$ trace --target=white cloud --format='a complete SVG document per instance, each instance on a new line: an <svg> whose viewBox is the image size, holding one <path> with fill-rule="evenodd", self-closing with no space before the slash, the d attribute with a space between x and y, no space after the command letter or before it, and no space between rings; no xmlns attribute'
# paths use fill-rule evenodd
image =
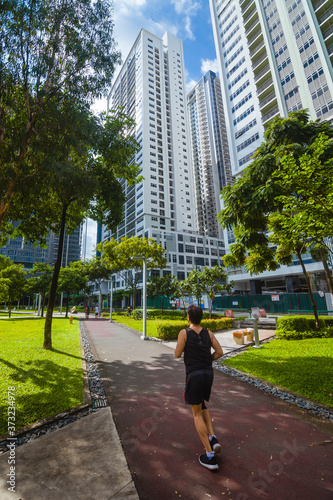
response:
<svg viewBox="0 0 333 500"><path fill-rule="evenodd" d="M201 59L201 70L202 74L205 74L210 70L218 74L219 70L217 59L212 60L208 59Z"/></svg>
<svg viewBox="0 0 333 500"><path fill-rule="evenodd" d="M186 87L186 93L188 94L194 87L197 84L197 80L194 79L190 77L188 70L185 69L185 73Z"/></svg>
<svg viewBox="0 0 333 500"><path fill-rule="evenodd" d="M195 40L195 37L192 31L191 26L191 18L188 16L186 16L185 21L185 29L187 36L187 38L191 40Z"/></svg>
<svg viewBox="0 0 333 500"><path fill-rule="evenodd" d="M190 80L186 82L186 90L187 94L194 88L197 83L197 81L193 79L190 79Z"/></svg>
<svg viewBox="0 0 333 500"><path fill-rule="evenodd" d="M185 28L186 38L191 40L195 40L195 37L193 33L192 26L192 18L196 15L198 11L201 7L201 3L194 0L172 0L171 3L175 6L175 10L178 15L185 15L184 19L185 23L184 30Z"/></svg>

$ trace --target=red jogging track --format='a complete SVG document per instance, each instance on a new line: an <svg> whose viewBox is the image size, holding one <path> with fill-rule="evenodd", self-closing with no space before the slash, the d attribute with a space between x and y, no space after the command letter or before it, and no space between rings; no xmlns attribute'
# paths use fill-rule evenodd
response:
<svg viewBox="0 0 333 500"><path fill-rule="evenodd" d="M211 400L208 405L213 419L214 430L222 446L222 452L218 456L219 471L213 473L199 465L198 457L204 450L195 430L190 407L184 404L183 395L185 374L183 360L176 360L172 349L158 342L141 340L139 335L109 321L92 319L83 323L99 365L99 370L140 500L169 500L173 499L192 500L214 500L226 498L234 500L292 500L333 500L333 424L323 419L314 417L284 401L216 370Z"/></svg>

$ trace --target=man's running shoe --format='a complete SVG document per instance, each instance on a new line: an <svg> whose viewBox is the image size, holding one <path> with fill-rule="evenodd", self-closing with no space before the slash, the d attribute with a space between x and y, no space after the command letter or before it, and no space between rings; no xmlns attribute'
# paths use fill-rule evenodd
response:
<svg viewBox="0 0 333 500"><path fill-rule="evenodd" d="M203 454L199 456L199 461L201 465L209 469L210 470L216 470L219 468L215 457L209 458L208 458L206 454Z"/></svg>

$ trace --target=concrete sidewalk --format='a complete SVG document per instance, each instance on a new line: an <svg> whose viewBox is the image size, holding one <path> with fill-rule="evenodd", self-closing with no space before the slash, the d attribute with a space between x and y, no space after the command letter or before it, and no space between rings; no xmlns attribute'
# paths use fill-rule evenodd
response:
<svg viewBox="0 0 333 500"><path fill-rule="evenodd" d="M222 452L219 458L220 470L214 474L200 466L197 456L204 451L195 430L190 409L183 403L184 371L183 361L174 359L171 343L166 344L141 340L139 335L107 320L89 320L84 323L111 408L104 408L67 426L16 449L16 493L8 492L9 452L0 456L0 498L4 500L139 500L169 500L176 497L185 500L216 500L224 497L233 500L314 500L331 500L333 495L332 425L249 385L216 371L212 397L209 406L214 422L214 429L222 443ZM231 343L232 331L217 335L225 350L237 345ZM261 337L266 334L262 331L258 331Z"/></svg>
<svg viewBox="0 0 333 500"><path fill-rule="evenodd" d="M18 447L15 451L15 492L9 491L8 484L10 468L8 452L0 456L0 500L77 500L81 499L94 500L138 500L138 496L122 449L112 416L110 408L104 408L52 433Z"/></svg>

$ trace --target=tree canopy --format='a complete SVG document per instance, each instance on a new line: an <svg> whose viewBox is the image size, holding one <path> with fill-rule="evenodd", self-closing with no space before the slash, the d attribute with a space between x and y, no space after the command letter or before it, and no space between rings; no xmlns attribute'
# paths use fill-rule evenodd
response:
<svg viewBox="0 0 333 500"><path fill-rule="evenodd" d="M32 293L41 294L42 300L42 305L41 318L43 315L45 300L46 295L49 293L53 274L54 270L54 267L46 263L41 262L39 263L35 263L32 270L30 271L27 282L27 289L28 293Z"/></svg>
<svg viewBox="0 0 333 500"><path fill-rule="evenodd" d="M157 299L159 296L162 297L162 312L164 309L164 304L165 298L168 298L175 293L176 289L175 283L175 279L170 273L162 277L156 276L151 276L147 288L147 295L148 297Z"/></svg>
<svg viewBox="0 0 333 500"><path fill-rule="evenodd" d="M158 269L164 268L167 262L165 256L165 249L152 238L124 237L118 242L113 239L99 246L98 248L106 265L113 269L117 269L117 272L124 281L127 287L132 291L133 299L133 308L135 305L135 296L139 281L142 280L143 258L147 259L147 269L159 268Z"/></svg>
<svg viewBox="0 0 333 500"><path fill-rule="evenodd" d="M253 274L258 274L266 270L276 270L281 263L288 264L295 253L302 264L301 254L315 243L324 247L324 238L332 233L330 228L332 224L326 224L332 209L332 194L333 182L332 177L333 127L329 122L310 121L307 110L301 110L290 114L288 118L276 117L271 123L264 134L264 141L257 151L251 164L232 186L227 186L222 193L225 208L220 212L219 217L222 227L234 230L235 243L230 246L230 254L225 256L224 261L227 266L245 265L247 271ZM302 273L307 273L304 265Z"/></svg>
<svg viewBox="0 0 333 500"><path fill-rule="evenodd" d="M13 263L9 258L0 255L0 295L4 301L8 302L9 316L10 318L11 314L12 302L20 300L20 299L26 287L26 271L24 270L22 265Z"/></svg>
<svg viewBox="0 0 333 500"><path fill-rule="evenodd" d="M107 95L116 64L120 62L120 53L116 50L113 34L112 3L108 0L93 2L89 0L78 0L74 2L67 0L50 2L46 0L3 0L1 4L0 83L0 174L2 181L0 187L0 227L12 207L11 219L17 219L14 205L19 206L20 199L29 192L29 188L33 188L32 197L47 184L48 169L54 160L54 148L62 138L62 132L66 137L66 125L65 114L60 111L70 107L74 109L79 105L89 107L93 100L103 95Z"/></svg>
<svg viewBox="0 0 333 500"><path fill-rule="evenodd" d="M211 317L214 299L216 295L224 291L231 292L234 286L233 282L228 283L228 276L226 270L220 266L215 266L211 268L206 267L201 271L193 269L186 280L190 294L194 295L199 299L202 295L206 295L210 300L210 305L209 310L211 319Z"/></svg>
<svg viewBox="0 0 333 500"><path fill-rule="evenodd" d="M64 267L60 269L59 278L58 289L63 292L65 292L67 297L66 306L66 317L68 316L69 302L69 298L72 293L78 293L86 287L88 280L87 276L79 272L78 268L72 265L68 267Z"/></svg>

